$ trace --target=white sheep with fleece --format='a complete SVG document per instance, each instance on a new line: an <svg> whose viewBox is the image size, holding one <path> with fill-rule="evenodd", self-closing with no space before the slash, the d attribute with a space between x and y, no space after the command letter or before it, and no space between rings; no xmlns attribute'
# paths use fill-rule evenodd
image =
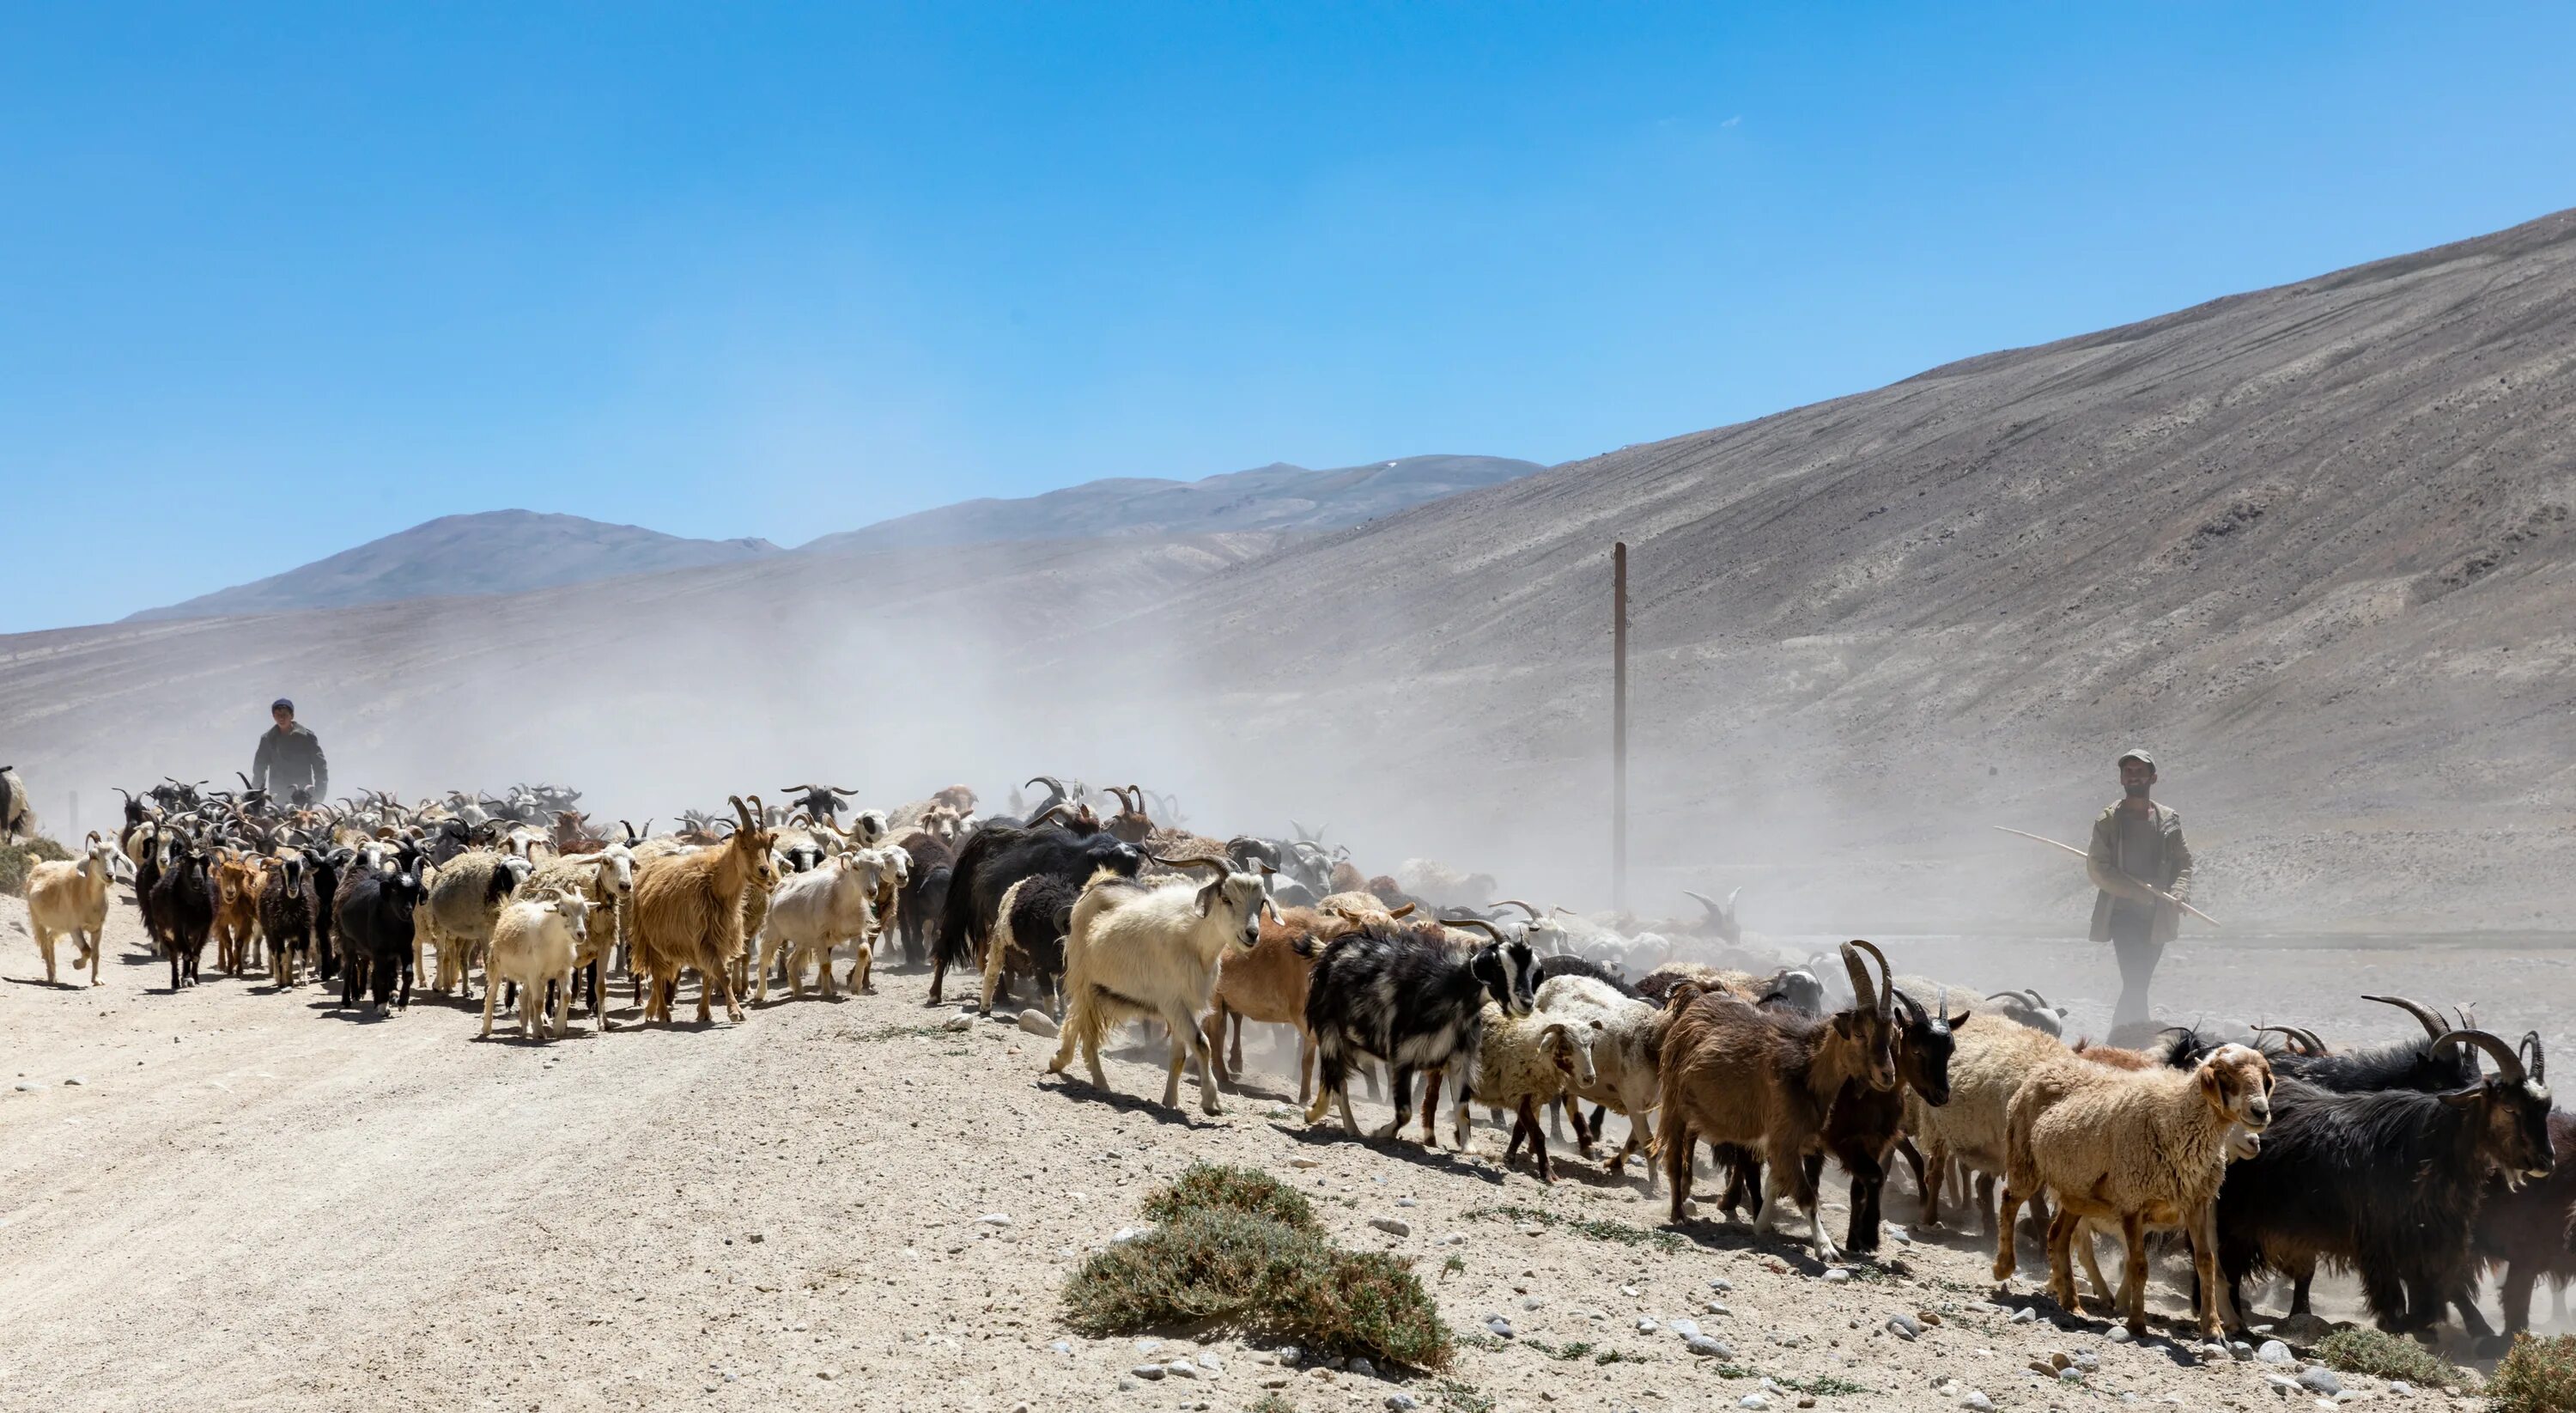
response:
<svg viewBox="0 0 2576 1413"><path fill-rule="evenodd" d="M515 982L519 988L520 1031L522 1038L545 1038L543 1015L547 983L557 983L552 1016L553 1035L559 1039L566 1033L575 959L587 926L590 904L582 898L556 895L543 899L513 902L502 909L491 930L486 968L486 999L481 1036L490 1037L497 995L503 982Z"/></svg>
<svg viewBox="0 0 2576 1413"><path fill-rule="evenodd" d="M1539 1014L1568 1019L1581 1017L1597 1024L1589 1036L1594 1079L1575 1086L1572 1097L1616 1111L1629 1121L1630 1135L1610 1164L1613 1173L1621 1171L1629 1154L1644 1151L1649 1195L1660 1189L1658 1166L1652 1159L1652 1118L1659 1100L1659 1050L1665 1012L1596 979L1575 974L1550 978L1539 986L1534 996Z"/></svg>
<svg viewBox="0 0 2576 1413"><path fill-rule="evenodd" d="M1589 1040L1601 1022L1588 1016L1558 1016L1539 1009L1524 1017L1511 1017L1498 1003L1485 1003L1471 1088L1457 1095L1453 1135L1459 1152L1469 1149L1470 1102L1515 1113L1515 1123L1505 1160L1525 1135L1532 1141L1534 1162L1543 1181L1551 1181L1544 1137L1536 1120L1539 1112L1578 1088L1598 1083Z"/></svg>
<svg viewBox="0 0 2576 1413"><path fill-rule="evenodd" d="M1270 904L1260 876L1232 871L1222 859L1156 860L1168 866L1206 868L1216 875L1204 886L1185 880L1149 884L1103 872L1092 879L1074 906L1067 948L1066 1015L1059 1046L1047 1072L1061 1073L1080 1047L1094 1086L1107 1087L1097 1054L1108 1028L1125 1019L1159 1020L1169 1028L1171 1049L1163 1104L1177 1109L1181 1071L1192 1056L1196 1059L1204 1113L1221 1113L1208 1045L1197 1022L1211 1003L1218 970L1226 955L1250 951L1257 941L1260 915Z"/></svg>

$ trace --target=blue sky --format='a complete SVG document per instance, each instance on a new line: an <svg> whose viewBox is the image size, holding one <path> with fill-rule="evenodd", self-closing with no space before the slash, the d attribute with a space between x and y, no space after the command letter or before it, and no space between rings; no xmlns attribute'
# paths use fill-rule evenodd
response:
<svg viewBox="0 0 2576 1413"><path fill-rule="evenodd" d="M1191 477L1284 459L1318 467L1438 450L1567 459L1870 387L1956 357L2043 340L2500 227L2576 203L2575 7L2387 5L1891 6L1532 5L280 6L15 6L0 18L0 474L12 572L0 632L96 621L282 569L440 514L523 505L701 535L800 540L934 504L1125 474Z"/></svg>

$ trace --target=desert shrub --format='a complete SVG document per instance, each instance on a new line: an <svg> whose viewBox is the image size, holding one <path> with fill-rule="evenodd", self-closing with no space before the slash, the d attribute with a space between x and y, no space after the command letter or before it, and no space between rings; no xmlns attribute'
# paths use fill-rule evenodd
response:
<svg viewBox="0 0 2576 1413"><path fill-rule="evenodd" d="M1151 1232L1098 1251L1068 1278L1062 1297L1067 1323L1087 1335L1104 1336L1215 1320L1275 1332L1307 1345L1420 1368L1444 1368L1454 1353L1454 1340L1404 1258L1338 1249L1317 1227L1301 1197L1260 1174L1200 1164L1148 1198L1143 1209L1160 1222Z"/></svg>
<svg viewBox="0 0 2576 1413"><path fill-rule="evenodd" d="M36 862L67 860L71 856L62 845L48 837L37 836L0 847L0 894L24 896L28 876Z"/></svg>
<svg viewBox="0 0 2576 1413"><path fill-rule="evenodd" d="M2354 1328L2331 1333L2317 1345L2317 1360L2332 1369L2390 1379L2401 1379L2432 1388L2462 1383L2461 1372L2415 1341L2367 1328Z"/></svg>
<svg viewBox="0 0 2576 1413"><path fill-rule="evenodd" d="M1185 1169L1173 1182L1149 1195L1142 1206L1143 1214L1154 1222L1166 1222L1187 1211L1227 1211L1264 1218L1299 1231L1316 1232L1320 1229L1308 1200L1301 1194L1267 1173L1247 1167L1197 1162Z"/></svg>
<svg viewBox="0 0 2576 1413"><path fill-rule="evenodd" d="M2576 1336L2534 1337L2519 1334L2486 1386L2492 1413L2576 1413Z"/></svg>

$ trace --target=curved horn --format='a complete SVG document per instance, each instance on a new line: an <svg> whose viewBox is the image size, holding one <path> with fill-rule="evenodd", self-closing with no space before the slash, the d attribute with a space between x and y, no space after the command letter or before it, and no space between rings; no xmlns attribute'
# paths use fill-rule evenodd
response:
<svg viewBox="0 0 2576 1413"><path fill-rule="evenodd" d="M2485 1051L2496 1060L2499 1076L2507 1085L2519 1085L2528 1078L2521 1056L2498 1037L2482 1030L2449 1030L2435 1037L2433 1043L2437 1046L2455 1041L2463 1042Z"/></svg>
<svg viewBox="0 0 2576 1413"><path fill-rule="evenodd" d="M1047 784L1057 797L1067 797L1068 793L1062 783L1054 777L1045 775L1037 775L1023 782L1023 788L1028 785L1042 783Z"/></svg>
<svg viewBox="0 0 2576 1413"><path fill-rule="evenodd" d="M2533 1083L2545 1084L2545 1055L2539 1034L2536 1030L2526 1033L2521 1045L2528 1047L2530 1076Z"/></svg>
<svg viewBox="0 0 2576 1413"><path fill-rule="evenodd" d="M2374 995L2364 995L2360 999L2403 1009L2419 1021L2428 1036L2438 1040L2449 1029L2449 1025L2437 1014L2419 1003L2405 997Z"/></svg>
<svg viewBox="0 0 2576 1413"><path fill-rule="evenodd" d="M1520 908L1526 913L1532 922L1540 920L1543 915L1539 910L1527 902L1515 899L1506 899L1500 901L1496 906L1507 906Z"/></svg>
<svg viewBox="0 0 2576 1413"><path fill-rule="evenodd" d="M1073 809L1069 801L1059 800L1028 822L1027 828L1034 829L1051 818L1061 815L1069 819L1073 817Z"/></svg>
<svg viewBox="0 0 2576 1413"><path fill-rule="evenodd" d="M1482 931L1497 943L1507 940L1497 927L1481 919L1440 917L1438 921L1445 927Z"/></svg>
<svg viewBox="0 0 2576 1413"><path fill-rule="evenodd" d="M1416 909L1416 905L1409 902L1389 912L1389 916L1394 919L1402 919L1412 914Z"/></svg>
<svg viewBox="0 0 2576 1413"><path fill-rule="evenodd" d="M1222 878L1232 871L1229 862L1202 857L1168 858L1141 850L1149 860L1167 867L1184 869L1203 866L1213 869L1217 877Z"/></svg>
<svg viewBox="0 0 2576 1413"><path fill-rule="evenodd" d="M1701 904L1709 921L1722 921L1725 915L1725 907L1707 896L1693 890L1683 889L1684 894Z"/></svg>
<svg viewBox="0 0 2576 1413"><path fill-rule="evenodd" d="M1949 988L1944 984L1939 987L1936 997L1936 1003L1933 1009L1935 1019L1944 1024L1948 1023L1949 1018L1947 1014L1947 992Z"/></svg>
<svg viewBox="0 0 2576 1413"><path fill-rule="evenodd" d="M1838 949L1853 985L1857 1003L1863 1008L1875 1011L1879 1008L1874 982L1867 962L1856 949L1861 944L1856 941L1843 943Z"/></svg>
<svg viewBox="0 0 2576 1413"><path fill-rule="evenodd" d="M2257 1033L2270 1032L2280 1034L2298 1043L2310 1056L2321 1056L2327 1053L2322 1041L2311 1032L2293 1026L2279 1025L2258 1025L2252 1028Z"/></svg>
<svg viewBox="0 0 2576 1413"><path fill-rule="evenodd" d="M807 783L780 787L782 794L790 796L801 795L819 788L813 784Z"/></svg>
<svg viewBox="0 0 2576 1413"><path fill-rule="evenodd" d="M1880 949L1866 940L1854 939L1853 945L1863 949L1875 960L1879 971L1881 984L1880 1008L1881 1014L1887 1014L1892 1006L1896 990L1893 986L1891 968Z"/></svg>

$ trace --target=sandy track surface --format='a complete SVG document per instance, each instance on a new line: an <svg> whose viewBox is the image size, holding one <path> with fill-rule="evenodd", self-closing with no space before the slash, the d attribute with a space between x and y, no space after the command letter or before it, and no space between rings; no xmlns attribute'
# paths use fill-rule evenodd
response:
<svg viewBox="0 0 2576 1413"><path fill-rule="evenodd" d="M2254 1363L2197 1365L2159 1339L2142 1349L2109 1343L2101 1325L2015 1324L1991 1295L1984 1242L1925 1235L1829 1283L1793 1240L1757 1243L1744 1227L1704 1221L1673 1237L1639 1185L1569 1159L1553 1189L1494 1165L1502 1135L1479 1124L1474 1155L1354 1142L1281 1116L1292 1088L1259 1079L1215 1121L1159 1108L1159 1065L1115 1061L1110 1095L1039 1076L1053 1043L994 1021L950 1032L919 976L881 967L879 995L771 1004L739 1026L576 1033L552 1045L475 1040L479 1015L431 993L392 1017L333 1012L323 990L217 978L174 996L120 897L103 987L45 987L16 899L0 902L0 1019L13 1072L0 1107L0 1406L38 1409L817 1407L885 1409L1245 1408L1273 1381L1298 1409L1380 1408L1397 1392L1433 1408L1673 1409L1731 1406L1772 1376L1776 1409L1954 1406L1933 1381L1954 1376L2010 1408L2139 1397L2210 1409L2270 1399ZM1132 1223L1150 1185L1198 1158L1251 1163L1295 1179L1346 1244L1411 1253L1455 1328L1473 1333L1503 1315L1515 1338L1476 1337L1447 1377L1400 1382L1276 1366L1257 1333L1171 1331L1155 1359L1209 1357L1204 1379L1135 1380L1136 1340L1085 1341L1058 1326L1055 1293L1074 1257ZM2079 1349L2101 1360L2088 1392L2041 1383L2025 1369L2032 1356ZM1693 1358L1668 1325L1686 1316L1734 1349L1731 1360ZM1917 1342L1882 1328L1900 1310L1944 1317ZM1914 1214L1907 1185L1888 1204L1899 1224ZM1403 1238L1370 1227L1381 1216L1410 1224Z"/></svg>

